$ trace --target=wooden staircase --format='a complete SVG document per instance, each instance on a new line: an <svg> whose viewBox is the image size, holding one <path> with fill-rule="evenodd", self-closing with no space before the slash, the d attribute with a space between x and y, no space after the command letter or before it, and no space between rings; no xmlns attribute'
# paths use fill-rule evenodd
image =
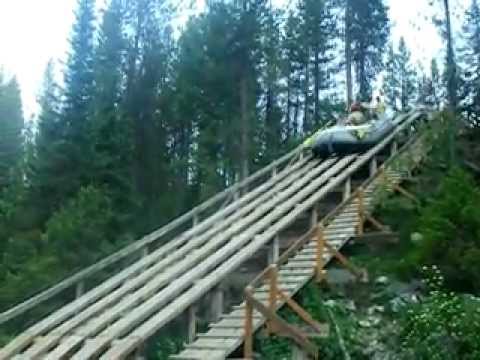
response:
<svg viewBox="0 0 480 360"><path fill-rule="evenodd" d="M186 345L185 349L177 355L170 358L179 360L195 360L206 359L210 360L225 359L244 342L245 310L245 301L234 307L230 313L224 315L220 321L212 324L207 332L199 335L193 343ZM302 248L290 257L287 262L278 268L278 286L291 298L310 281L315 274L317 243L317 238L313 234ZM359 202L357 198L353 198L332 220L326 228L324 233L325 239L334 249L340 251L345 244L356 235L360 220L358 213ZM370 183L364 190L363 203L367 212L371 211L374 205L373 198L376 189L383 188L392 191L394 187L402 181L402 176L398 171L388 170L384 172L389 182L384 185L384 180L380 177ZM254 297L268 307L269 297L269 285L265 283L255 289ZM253 327L256 331L267 321L257 310L253 312ZM323 256L324 264L327 265L335 256L330 252L325 252ZM286 303L278 300L278 309Z"/></svg>

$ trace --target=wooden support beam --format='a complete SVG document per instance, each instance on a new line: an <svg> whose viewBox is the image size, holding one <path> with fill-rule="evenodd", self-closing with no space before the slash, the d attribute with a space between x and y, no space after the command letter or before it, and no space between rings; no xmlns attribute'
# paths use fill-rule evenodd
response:
<svg viewBox="0 0 480 360"><path fill-rule="evenodd" d="M280 254L280 240L278 235L276 235L273 239L271 243L268 248L268 261L269 265L277 262L279 258Z"/></svg>
<svg viewBox="0 0 480 360"><path fill-rule="evenodd" d="M326 243L325 239L324 228L323 223L320 223L317 228L316 241L316 254L315 277L317 283L321 282L325 279L324 266L325 266L323 257Z"/></svg>
<svg viewBox="0 0 480 360"><path fill-rule="evenodd" d="M308 360L308 356L296 343L292 343L292 352L291 357L292 355L292 360Z"/></svg>
<svg viewBox="0 0 480 360"><path fill-rule="evenodd" d="M192 221L193 225L194 226L198 225L199 221L199 216L198 212L195 212L193 215Z"/></svg>
<svg viewBox="0 0 480 360"><path fill-rule="evenodd" d="M358 191L357 200L358 198L358 215L359 221L357 231L358 235L363 235L364 231L365 212L364 197L364 191L362 187L360 187Z"/></svg>
<svg viewBox="0 0 480 360"><path fill-rule="evenodd" d="M325 336L328 331L328 326L319 323L306 311L296 302L292 298L285 294L282 290L278 290L278 294L279 298L283 300L299 317L309 325L320 335Z"/></svg>
<svg viewBox="0 0 480 360"><path fill-rule="evenodd" d="M318 356L318 349L315 344L310 341L305 333L300 329L288 323L276 314L276 312L271 310L261 302L257 300L253 297L252 293L247 290L246 293L247 305L249 300L252 304L252 315L253 313L253 307L269 320L268 321L275 323L275 331L278 335L288 337L292 339L306 351L310 355L316 359ZM244 342L244 359L252 359L253 353L253 340L254 339ZM248 342L248 346L245 344Z"/></svg>
<svg viewBox="0 0 480 360"><path fill-rule="evenodd" d="M393 155L397 154L398 150L398 142L395 140L393 140L391 144L391 148L390 149L391 155Z"/></svg>
<svg viewBox="0 0 480 360"><path fill-rule="evenodd" d="M224 293L221 284L220 284L213 288L213 298L211 304L211 310L212 322L216 322L219 321L223 313L224 297Z"/></svg>
<svg viewBox="0 0 480 360"><path fill-rule="evenodd" d="M366 281L367 277L366 271L358 268L354 265L342 254L336 249L330 245L331 244L325 243L326 247L341 264L355 276L360 280Z"/></svg>
<svg viewBox="0 0 480 360"><path fill-rule="evenodd" d="M310 225L310 229L312 229L316 227L318 222L318 206L315 204L312 209L311 212Z"/></svg>
<svg viewBox="0 0 480 360"><path fill-rule="evenodd" d="M253 305L249 298L248 294L245 298L246 305L245 310L244 336L244 358L249 360L253 359ZM246 288L245 293L252 292L253 289Z"/></svg>
<svg viewBox="0 0 480 360"><path fill-rule="evenodd" d="M269 268L268 276L269 284L269 310L275 313L276 312L278 293L278 270L276 264L271 264ZM273 333L275 330L274 324L268 320L267 325L267 333Z"/></svg>
<svg viewBox="0 0 480 360"><path fill-rule="evenodd" d="M344 184L343 197L343 201L346 201L351 195L351 177L348 177L345 182Z"/></svg>
<svg viewBox="0 0 480 360"><path fill-rule="evenodd" d="M394 184L396 185L393 185L394 190L398 191L400 193L414 202L419 203L421 202L412 194L399 185L398 184Z"/></svg>
<svg viewBox="0 0 480 360"><path fill-rule="evenodd" d="M372 216L370 214L366 214L365 216L365 220L371 223L376 229L380 231L384 231L386 227Z"/></svg>
<svg viewBox="0 0 480 360"><path fill-rule="evenodd" d="M82 296L85 292L85 281L83 280L81 281L79 281L76 285L75 292L75 296L77 299Z"/></svg>
<svg viewBox="0 0 480 360"><path fill-rule="evenodd" d="M356 242L369 245L369 244L390 243L388 244L395 243L399 243L399 237L398 233L387 231L382 231L380 232L376 232L365 234L361 236L356 236L353 240Z"/></svg>
<svg viewBox="0 0 480 360"><path fill-rule="evenodd" d="M187 339L188 343L192 343L195 340L197 331L197 311L198 309L196 304L194 304L189 307L188 312L188 332Z"/></svg>
<svg viewBox="0 0 480 360"><path fill-rule="evenodd" d="M391 184L394 191L396 191L400 193L414 202L419 203L421 202L412 194L398 184L389 179L384 169L382 169L382 175L381 173L382 181L385 183L389 183Z"/></svg>
<svg viewBox="0 0 480 360"><path fill-rule="evenodd" d="M369 173L371 179L377 172L378 168L377 158L375 155L371 160L369 166Z"/></svg>
<svg viewBox="0 0 480 360"><path fill-rule="evenodd" d="M143 342L142 346L141 346L135 350L133 357L133 360L146 360L145 344Z"/></svg>

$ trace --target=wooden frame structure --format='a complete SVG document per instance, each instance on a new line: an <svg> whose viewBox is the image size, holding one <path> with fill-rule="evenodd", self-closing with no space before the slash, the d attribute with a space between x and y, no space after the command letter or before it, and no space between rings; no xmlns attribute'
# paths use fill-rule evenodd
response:
<svg viewBox="0 0 480 360"><path fill-rule="evenodd" d="M279 234L303 214L313 209L320 200L341 185L345 185L345 200L340 206L346 207L357 192L348 195L351 191L350 177L366 165L395 140L396 136L420 117L421 113L412 112L397 119L397 128L379 144L365 154L334 158L323 161L313 160L299 149L283 157L247 180L220 194L168 225L128 248L119 257L135 254L139 260L69 304L28 329L0 351L0 359L9 359L17 354L23 358L38 358L48 353L51 358L93 359L101 356L106 359L124 359L143 346L144 342L166 324L187 310L194 320L194 305L208 292L216 288L223 279L267 244L277 238ZM184 223L186 218L195 226L175 237L172 241L155 249L159 236ZM298 242L277 260L277 264L284 262L312 236L313 228L302 242ZM247 189L262 177L268 177L264 182L234 199L240 188ZM292 297L282 290L271 303L287 302ZM322 252L343 258L325 243ZM15 309L13 313L32 307L31 303ZM236 338L228 342L229 349L240 341ZM189 331L191 340L195 338L195 330L193 325ZM202 218L199 208L210 216ZM213 202L220 206L219 211L214 211ZM323 257L319 257L317 268L321 266ZM327 217L323 222L326 227L330 222ZM101 268L108 258L97 264ZM11 312L0 320L13 316ZM331 214L332 221L337 214ZM73 284L70 278L68 286ZM51 297L51 293L43 296Z"/></svg>
<svg viewBox="0 0 480 360"><path fill-rule="evenodd" d="M398 191L416 202L416 198L398 184L398 181L394 181L388 177L386 170L398 157L405 154L413 144L418 143L422 144L422 136L416 136L409 140L399 152L396 141L392 147L394 155L378 168L375 157L375 172L370 171L370 176L352 195L350 181L345 182L349 196L344 196L343 202L333 210L311 230L296 242L282 255L277 263L271 265L249 284L245 290L245 300L246 304L244 333L245 339L243 351L244 359L253 359L253 342L254 330L252 326L253 322L253 311L256 310L267 319L267 333L274 332L279 327L277 334L290 338L306 353L314 358L318 358L318 350L314 344L308 340L308 335L293 325L287 323L274 313L278 307L274 300L278 297L277 268L288 261L292 256L307 245L308 241L314 236L315 250L315 260L313 272L315 281L319 283L326 279L326 268L325 251L329 252L345 267L360 280L367 281L368 276L365 270L359 269L327 241L325 234L325 224L329 224L337 216L350 204L356 205L356 212L358 217L357 228L357 235L364 235L364 223L369 222L378 230L384 231L386 227L369 214L365 205L365 190L376 181L378 187L387 185L391 186L391 191ZM282 294L281 299L306 321L309 325L316 324L315 328L319 329L319 324L292 299L287 299L288 295ZM269 306L265 307L263 303L255 298L255 288L266 279L270 283L269 290ZM422 151L424 156L428 149L423 147ZM412 164L417 167L421 160Z"/></svg>

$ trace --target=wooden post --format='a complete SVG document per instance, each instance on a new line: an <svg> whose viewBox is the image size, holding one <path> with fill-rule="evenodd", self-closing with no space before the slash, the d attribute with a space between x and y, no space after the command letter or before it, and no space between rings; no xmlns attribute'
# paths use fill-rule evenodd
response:
<svg viewBox="0 0 480 360"><path fill-rule="evenodd" d="M142 250L141 257L143 258L147 256L148 256L149 252L148 246L145 246Z"/></svg>
<svg viewBox="0 0 480 360"><path fill-rule="evenodd" d="M347 200L351 195L351 177L348 177L346 181L345 180L343 195L343 201Z"/></svg>
<svg viewBox="0 0 480 360"><path fill-rule="evenodd" d="M394 141L391 144L391 155L395 155L398 151L398 144L396 140L392 140Z"/></svg>
<svg viewBox="0 0 480 360"><path fill-rule="evenodd" d="M373 177L377 171L378 167L377 161L377 157L375 155L370 162L369 171L370 178L371 177Z"/></svg>
<svg viewBox="0 0 480 360"><path fill-rule="evenodd" d="M318 222L318 209L316 204L312 209L311 214L310 228L312 229L316 227Z"/></svg>
<svg viewBox="0 0 480 360"><path fill-rule="evenodd" d="M84 279L76 284L75 294L77 299L83 295L85 291L85 284Z"/></svg>
<svg viewBox="0 0 480 360"><path fill-rule="evenodd" d="M278 281L277 267L274 263L270 265L269 274L269 310L275 313L276 311L276 307L278 295L278 290L277 285L278 287L277 279ZM267 321L267 331L268 333L272 333L274 331L273 327L273 323L269 321L268 323Z"/></svg>
<svg viewBox="0 0 480 360"><path fill-rule="evenodd" d="M272 171L271 177L275 177L277 174L277 169L275 166Z"/></svg>
<svg viewBox="0 0 480 360"><path fill-rule="evenodd" d="M196 337L197 325L197 306L194 304L188 308L188 335L187 339L188 343L193 343Z"/></svg>
<svg viewBox="0 0 480 360"><path fill-rule="evenodd" d="M359 220L358 229L358 235L363 235L364 231L364 216L365 212L364 205L364 192L362 187L359 188L358 197L358 216Z"/></svg>
<svg viewBox="0 0 480 360"><path fill-rule="evenodd" d="M213 297L211 305L211 312L213 320L213 322L217 322L220 318L223 312L223 290L220 284L213 289Z"/></svg>
<svg viewBox="0 0 480 360"><path fill-rule="evenodd" d="M269 265L277 262L279 258L280 252L280 244L279 237L277 234L272 241L268 251L268 261Z"/></svg>
<svg viewBox="0 0 480 360"><path fill-rule="evenodd" d="M253 360L253 307L249 299L248 294L246 297L245 317L244 330L245 341L244 339L244 358L249 360ZM252 288L248 288L244 291L250 292Z"/></svg>
<svg viewBox="0 0 480 360"><path fill-rule="evenodd" d="M324 228L323 223L320 223L317 228L317 233L316 238L317 242L316 251L316 259L315 272L317 284L323 281L325 277L324 274L324 255L325 245Z"/></svg>
<svg viewBox="0 0 480 360"><path fill-rule="evenodd" d="M145 351L145 344L143 343L140 347L136 349L133 358L135 360L146 360Z"/></svg>
<svg viewBox="0 0 480 360"><path fill-rule="evenodd" d="M199 221L199 215L197 210L193 215L193 226L194 226L198 225Z"/></svg>
<svg viewBox="0 0 480 360"><path fill-rule="evenodd" d="M294 342L292 344L292 360L308 360L308 357L306 353Z"/></svg>

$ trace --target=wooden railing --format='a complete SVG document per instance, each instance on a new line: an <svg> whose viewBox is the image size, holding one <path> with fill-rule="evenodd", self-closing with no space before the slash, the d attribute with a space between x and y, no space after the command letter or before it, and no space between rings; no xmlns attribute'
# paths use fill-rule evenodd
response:
<svg viewBox="0 0 480 360"><path fill-rule="evenodd" d="M303 155L303 145L298 147L241 181L224 190L157 230L147 235L96 263L63 280L55 285L43 291L23 302L5 311L0 314L0 325L5 323L50 300L66 290L74 288L77 297L83 294L85 290L85 282L109 267L116 265L114 272L118 272L119 268L124 268L123 261L133 257L142 257L148 255L152 248L166 242L171 238L175 236L179 229L186 230L185 226L190 222L191 229L198 225L211 214L237 199L243 193L248 191L251 185L261 180L265 181L274 176L281 170L291 165ZM96 284L88 284L92 287Z"/></svg>
<svg viewBox="0 0 480 360"><path fill-rule="evenodd" d="M277 300L281 299L303 320L318 332L325 331L326 327L316 321L298 304L278 287L278 269L315 237L316 241L315 262L312 271L318 283L325 280L325 269L324 255L327 251L360 280L366 280L366 272L352 264L348 259L326 241L324 234L325 228L348 206L356 200L358 221L357 235L363 235L365 222L369 221L379 230L384 230L384 226L369 214L364 203L365 190L375 181L380 179L383 184L392 184L394 190L400 191L404 195L415 201L415 197L398 185L389 181L386 171L397 159L406 154L413 144L421 141L427 136L423 133L416 133L398 149L394 134L384 140L385 144L373 151L373 155L392 141L392 155L379 167L375 166L375 172L352 193L347 196L344 200L295 242L279 257L277 261L270 265L251 281L245 289L244 294L246 306L246 312L244 328L244 359L253 359L253 338L254 334L253 321L253 311L257 311L267 320L267 332L274 332L282 336L290 338L298 344L301 348L316 359L318 355L318 349L314 343L310 341L307 334L296 326L288 323L277 314ZM262 284L269 285L268 307L255 298L255 289ZM349 177L344 183L351 187ZM376 165L376 157L372 158ZM425 147L424 151L429 152ZM419 164L411 164L415 166Z"/></svg>

